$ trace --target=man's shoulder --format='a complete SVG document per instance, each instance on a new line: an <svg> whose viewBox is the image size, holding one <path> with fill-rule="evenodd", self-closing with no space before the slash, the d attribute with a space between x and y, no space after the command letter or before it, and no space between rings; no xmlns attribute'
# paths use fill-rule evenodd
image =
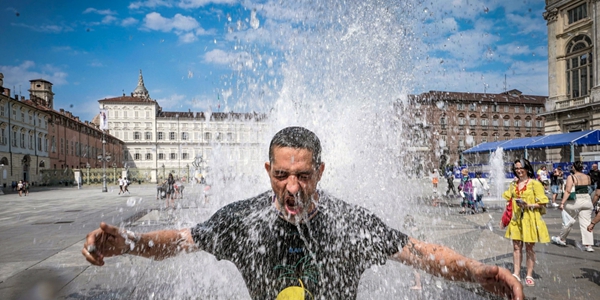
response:
<svg viewBox="0 0 600 300"><path fill-rule="evenodd" d="M256 196L242 200L236 201L229 204L224 207L233 210L246 209L259 206L265 206L270 205L270 199L273 195L271 191L266 191Z"/></svg>

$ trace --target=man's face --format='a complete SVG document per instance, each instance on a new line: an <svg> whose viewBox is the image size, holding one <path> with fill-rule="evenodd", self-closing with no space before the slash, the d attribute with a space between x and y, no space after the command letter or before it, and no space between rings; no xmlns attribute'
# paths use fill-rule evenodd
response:
<svg viewBox="0 0 600 300"><path fill-rule="evenodd" d="M597 164L593 164L592 166L592 170L598 170L598 165Z"/></svg>
<svg viewBox="0 0 600 300"><path fill-rule="evenodd" d="M265 163L265 168L269 175L271 182L272 188L276 195L277 207L284 215L288 221L293 222L303 219L314 206L311 202L317 200L316 188L324 169L324 163L315 168L312 159L312 151L305 149L299 149L287 147L275 147L273 150L273 161Z"/></svg>

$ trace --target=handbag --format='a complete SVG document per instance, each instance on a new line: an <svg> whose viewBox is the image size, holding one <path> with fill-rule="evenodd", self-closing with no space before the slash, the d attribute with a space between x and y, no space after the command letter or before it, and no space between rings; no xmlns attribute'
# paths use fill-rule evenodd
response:
<svg viewBox="0 0 600 300"><path fill-rule="evenodd" d="M573 184L568 198L566 199L569 200L576 200L575 183L576 180L574 176L572 175L571 175L573 178ZM565 189L566 189L566 184L564 185Z"/></svg>
<svg viewBox="0 0 600 300"><path fill-rule="evenodd" d="M501 221L502 229L503 229L508 226L508 225L512 219L513 212L512 207L513 203L513 199L511 198L506 205L505 210L502 216Z"/></svg>

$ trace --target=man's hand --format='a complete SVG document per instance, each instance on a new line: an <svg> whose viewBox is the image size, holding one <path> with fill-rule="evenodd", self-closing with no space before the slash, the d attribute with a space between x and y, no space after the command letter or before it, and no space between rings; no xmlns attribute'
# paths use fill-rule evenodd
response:
<svg viewBox="0 0 600 300"><path fill-rule="evenodd" d="M94 265L103 266L105 257L117 256L127 252L130 248L127 242L125 233L117 227L109 225L101 221L100 228L97 229L87 234L82 253L86 258L87 261Z"/></svg>
<svg viewBox="0 0 600 300"><path fill-rule="evenodd" d="M522 284L513 276L509 270L493 265L489 265L481 264L481 265L473 267L472 274L474 278L474 281L480 283L484 289L492 293L515 300L521 300L525 299L523 291Z"/></svg>

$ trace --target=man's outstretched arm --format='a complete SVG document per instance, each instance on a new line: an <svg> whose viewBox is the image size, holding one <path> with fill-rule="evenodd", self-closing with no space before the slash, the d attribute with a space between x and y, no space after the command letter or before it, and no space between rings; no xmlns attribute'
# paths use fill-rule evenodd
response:
<svg viewBox="0 0 600 300"><path fill-rule="evenodd" d="M145 233L135 233L112 226L102 222L99 228L89 233L86 238L82 252L88 262L92 264L100 266L104 265L104 258L125 254L130 254L160 260L177 255L181 252L191 252L197 250L191 234L191 229L173 230L163 230Z"/></svg>
<svg viewBox="0 0 600 300"><path fill-rule="evenodd" d="M466 257L444 246L424 242L410 238L407 244L403 247L401 251L393 255L393 259L423 270L431 274L455 281L475 282L481 284L483 288L490 292L512 299L524 299L523 289L521 283L516 278L512 276L510 270L493 265L487 265L472 259Z"/></svg>

